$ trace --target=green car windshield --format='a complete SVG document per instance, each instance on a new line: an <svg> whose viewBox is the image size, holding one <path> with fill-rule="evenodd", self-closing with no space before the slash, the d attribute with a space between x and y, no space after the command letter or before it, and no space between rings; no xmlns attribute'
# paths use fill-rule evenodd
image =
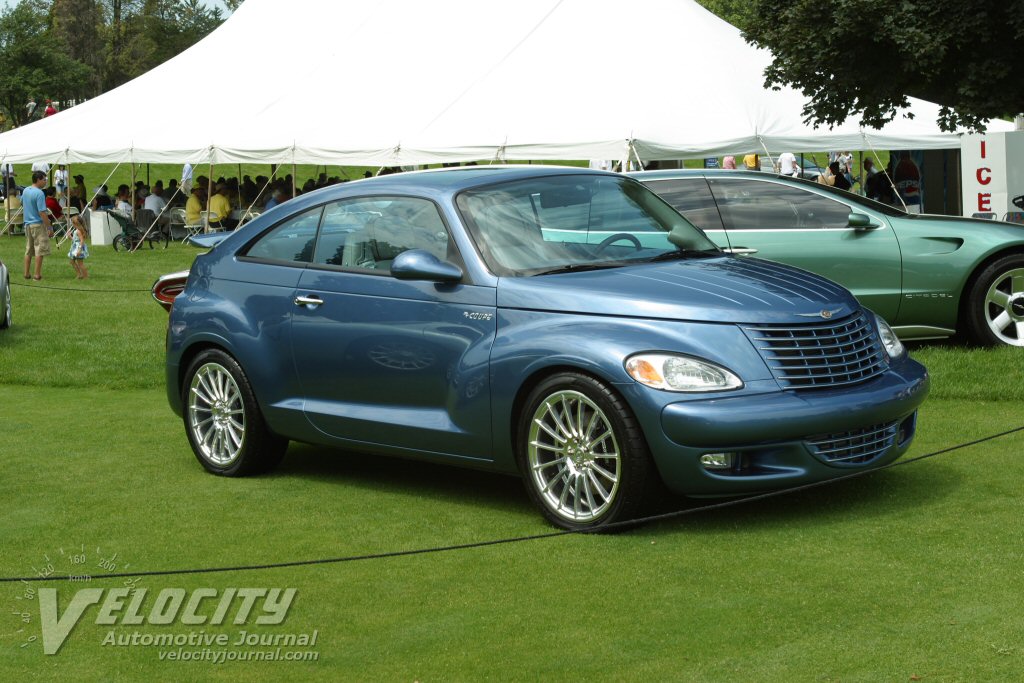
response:
<svg viewBox="0 0 1024 683"><path fill-rule="evenodd" d="M623 266L640 262L718 253L718 247L700 231L655 194L636 181L616 176L574 175L538 178L492 185L461 192L456 201L465 223L490 271L501 276L525 276Z"/></svg>

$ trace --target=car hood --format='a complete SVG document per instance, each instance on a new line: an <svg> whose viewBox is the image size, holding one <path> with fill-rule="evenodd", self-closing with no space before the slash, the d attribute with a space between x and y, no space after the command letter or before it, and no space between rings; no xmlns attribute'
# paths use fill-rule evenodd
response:
<svg viewBox="0 0 1024 683"><path fill-rule="evenodd" d="M826 279L803 270L764 260L724 256L523 278L502 278L498 286L497 300L499 308L508 308L665 319L738 323L805 323L820 319L824 310L829 318L841 318L859 309L858 303L846 289Z"/></svg>

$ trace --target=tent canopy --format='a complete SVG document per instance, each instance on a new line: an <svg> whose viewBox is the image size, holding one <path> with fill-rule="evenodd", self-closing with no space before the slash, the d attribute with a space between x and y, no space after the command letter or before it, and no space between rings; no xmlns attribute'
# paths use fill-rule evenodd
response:
<svg viewBox="0 0 1024 683"><path fill-rule="evenodd" d="M853 121L832 129L810 127L800 121L805 98L793 89L765 90L763 72L771 56L745 43L738 30L690 0L518 0L511 2L468 0L289 0L248 0L223 25L193 47L121 87L53 116L0 135L0 159L6 162L80 162L303 163L384 166L487 159L625 159L673 159L765 151L819 151L825 149L926 149L959 147L959 136L938 130L936 105L912 99L912 119L901 117L880 130L862 129ZM996 121L995 130L1013 127Z"/></svg>

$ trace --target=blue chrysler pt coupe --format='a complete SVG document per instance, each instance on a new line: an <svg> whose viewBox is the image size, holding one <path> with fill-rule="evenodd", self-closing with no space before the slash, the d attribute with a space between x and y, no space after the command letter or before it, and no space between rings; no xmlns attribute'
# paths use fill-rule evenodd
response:
<svg viewBox="0 0 1024 683"><path fill-rule="evenodd" d="M662 483L675 493L701 497L741 495L818 481L892 462L909 448L930 379L881 319L861 306L847 290L819 276L781 264L728 255L643 184L624 176L571 168L493 166L408 173L353 182L313 192L271 210L238 231L198 238L215 248L197 257L191 271L162 277L153 294L170 309L166 366L168 397L202 466L216 474L234 476L269 470L279 462L291 440L520 474L533 501L550 521L566 529L598 527L638 516Z"/></svg>

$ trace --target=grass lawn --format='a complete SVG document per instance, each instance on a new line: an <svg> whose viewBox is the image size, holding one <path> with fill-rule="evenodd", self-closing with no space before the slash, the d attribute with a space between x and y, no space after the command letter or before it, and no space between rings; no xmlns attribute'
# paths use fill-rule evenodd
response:
<svg viewBox="0 0 1024 683"><path fill-rule="evenodd" d="M1019 680L1024 661L1021 526L1024 435L1018 434L836 485L669 521L614 536L569 536L475 549L381 560L243 572L143 577L136 585L155 594L164 589L296 588L296 597L282 625L153 625L97 625L98 607L90 607L55 656L41 653L39 608L20 584L0 584L0 680L120 680L475 681L479 680L926 681ZM77 282L62 255L46 259L43 286L86 290L45 289L20 279L23 238L2 238L0 256L14 271L15 327L0 334L0 473L5 513L0 518L0 576L23 576L53 563L55 574L103 573L97 561L131 571L270 563L447 545L551 531L513 478L293 444L279 471L270 476L233 480L206 475L190 452L182 426L166 405L162 375L164 314L146 291L157 275L188 266L197 251L180 245L125 255L97 246L88 262L93 278ZM948 345L917 345L912 351L933 373L933 393L921 411L918 438L908 458L1018 426L1023 395L1019 349L967 350ZM318 661L178 662L159 659L167 647L103 645L109 634L226 634L233 643L240 629L269 634L317 633L316 646L283 649L317 652ZM59 614L81 587L114 588L120 579L76 584L58 580ZM234 652L274 651L273 647L240 646Z"/></svg>

